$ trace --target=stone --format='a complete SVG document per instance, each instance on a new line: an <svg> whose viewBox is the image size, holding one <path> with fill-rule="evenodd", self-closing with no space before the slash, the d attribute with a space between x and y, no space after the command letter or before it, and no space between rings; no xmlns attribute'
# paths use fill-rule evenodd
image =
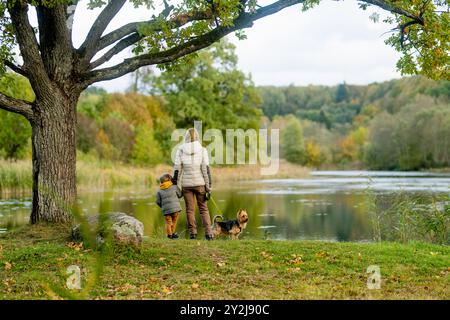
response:
<svg viewBox="0 0 450 320"><path fill-rule="evenodd" d="M87 222L92 233L95 231L99 234L96 235L96 241L98 246L104 243L104 237L106 232L110 231L114 242L122 244L131 244L136 246L141 245L144 234L144 227L142 222L131 216L120 212L112 212L114 213L109 213L103 216L108 218L108 222L104 226L107 228L102 230L97 230L98 222L101 216L97 214L87 217ZM82 236L80 224L76 224L72 229L72 239L78 241L82 240Z"/></svg>

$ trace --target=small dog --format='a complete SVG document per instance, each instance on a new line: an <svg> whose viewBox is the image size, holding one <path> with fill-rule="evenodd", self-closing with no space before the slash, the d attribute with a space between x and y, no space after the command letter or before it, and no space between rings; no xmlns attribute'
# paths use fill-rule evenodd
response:
<svg viewBox="0 0 450 320"><path fill-rule="evenodd" d="M240 209L237 213L237 219L235 220L223 221L218 221L219 217L222 220L224 219L223 216L219 215L214 216L213 221L213 237L216 238L222 234L227 235L232 239L238 239L239 236L246 227L248 222L248 215L246 210Z"/></svg>

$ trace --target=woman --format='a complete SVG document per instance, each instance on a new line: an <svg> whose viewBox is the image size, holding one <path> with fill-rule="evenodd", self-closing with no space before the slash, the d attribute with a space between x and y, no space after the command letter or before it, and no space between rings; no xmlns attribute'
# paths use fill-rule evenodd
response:
<svg viewBox="0 0 450 320"><path fill-rule="evenodd" d="M209 194L211 190L211 176L209 166L209 160L206 148L203 148L199 141L199 135L195 127L186 131L185 142L178 149L176 153L173 179L173 183L181 186L183 194L185 200L188 226L190 234L190 239L196 239L197 235L197 226L195 216L195 199L197 203L205 230L205 236L206 240L212 240L211 221L207 204L207 193Z"/></svg>

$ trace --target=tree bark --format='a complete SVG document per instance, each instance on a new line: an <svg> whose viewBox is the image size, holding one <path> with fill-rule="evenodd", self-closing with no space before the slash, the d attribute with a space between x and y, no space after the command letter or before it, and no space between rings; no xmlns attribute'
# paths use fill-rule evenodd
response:
<svg viewBox="0 0 450 320"><path fill-rule="evenodd" d="M33 206L30 220L32 224L43 221L50 222L68 223L72 220L71 208L76 199L76 138L75 134L76 126L76 104L79 97L67 97L64 93L51 93L52 99L47 99L36 103L35 117L32 123L33 179Z"/></svg>

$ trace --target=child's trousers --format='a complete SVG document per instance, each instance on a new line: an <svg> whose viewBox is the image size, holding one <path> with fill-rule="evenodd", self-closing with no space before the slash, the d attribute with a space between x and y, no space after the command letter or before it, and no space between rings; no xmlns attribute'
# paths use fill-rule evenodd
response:
<svg viewBox="0 0 450 320"><path fill-rule="evenodd" d="M176 226L180 211L172 214L165 215L166 229L166 233L167 235L171 235L175 233L176 229Z"/></svg>

